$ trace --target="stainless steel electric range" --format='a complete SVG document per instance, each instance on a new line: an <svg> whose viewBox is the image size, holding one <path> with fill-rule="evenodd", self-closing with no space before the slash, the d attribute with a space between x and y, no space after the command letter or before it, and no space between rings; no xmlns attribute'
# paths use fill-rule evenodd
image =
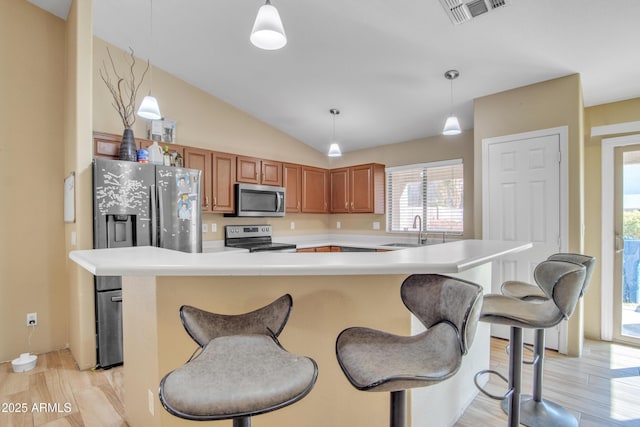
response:
<svg viewBox="0 0 640 427"><path fill-rule="evenodd" d="M225 246L239 248L247 249L251 252L263 252L267 251L290 252L296 252L296 245L287 243L278 243L272 241L272 225L264 224L266 225L235 225L225 226Z"/></svg>

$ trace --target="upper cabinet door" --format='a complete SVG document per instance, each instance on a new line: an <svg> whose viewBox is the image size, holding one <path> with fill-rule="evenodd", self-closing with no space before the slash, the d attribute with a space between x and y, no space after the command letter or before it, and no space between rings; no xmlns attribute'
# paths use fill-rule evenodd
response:
<svg viewBox="0 0 640 427"><path fill-rule="evenodd" d="M330 173L331 202L330 213L347 213L350 211L349 184L349 168L343 168L339 169L333 169Z"/></svg>
<svg viewBox="0 0 640 427"><path fill-rule="evenodd" d="M261 183L265 185L270 185L282 187L283 185L283 167L282 163L274 161L266 160L261 160Z"/></svg>
<svg viewBox="0 0 640 427"><path fill-rule="evenodd" d="M328 199L330 198L329 189L329 174L327 170L313 167L302 166L302 206L301 211L304 213L328 213Z"/></svg>
<svg viewBox="0 0 640 427"><path fill-rule="evenodd" d="M286 213L301 213L302 177L302 165L284 163L283 166L283 184L285 188L285 203Z"/></svg>
<svg viewBox="0 0 640 427"><path fill-rule="evenodd" d="M350 202L349 211L355 213L372 213L374 210L373 202L374 202L373 169L373 165L361 165L361 166L350 167Z"/></svg>
<svg viewBox="0 0 640 427"><path fill-rule="evenodd" d="M385 214L385 167L381 164L366 164L350 167L350 176L349 187L350 191L350 200L349 207L351 213L364 213Z"/></svg>
<svg viewBox="0 0 640 427"><path fill-rule="evenodd" d="M186 168L198 169L202 171L202 199L202 212L212 212L212 190L211 192L212 168L211 151L197 148L187 147L184 150L184 164Z"/></svg>
<svg viewBox="0 0 640 427"><path fill-rule="evenodd" d="M213 170L212 177L212 211L216 212L233 213L235 209L235 199L234 186L236 174L236 156L232 154L213 152L212 157Z"/></svg>
<svg viewBox="0 0 640 427"><path fill-rule="evenodd" d="M259 184L261 176L261 161L260 159L243 156L237 156L237 174L236 181L246 183Z"/></svg>

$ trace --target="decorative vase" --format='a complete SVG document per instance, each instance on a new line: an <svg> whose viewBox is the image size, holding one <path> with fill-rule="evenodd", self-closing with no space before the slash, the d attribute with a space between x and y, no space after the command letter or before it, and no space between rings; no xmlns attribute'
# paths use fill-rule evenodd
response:
<svg viewBox="0 0 640 427"><path fill-rule="evenodd" d="M134 135L132 129L126 128L124 131L122 139L120 146L119 155L119 159L122 160L136 162L137 160L137 150Z"/></svg>

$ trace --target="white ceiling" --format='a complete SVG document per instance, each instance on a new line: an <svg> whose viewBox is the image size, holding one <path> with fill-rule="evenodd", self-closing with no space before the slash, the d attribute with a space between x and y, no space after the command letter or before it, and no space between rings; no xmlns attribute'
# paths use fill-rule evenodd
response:
<svg viewBox="0 0 640 427"><path fill-rule="evenodd" d="M473 99L498 92L575 73L581 73L585 106L640 97L640 0L511 0L510 4L459 26L452 24L439 0L271 0L280 12L289 43L279 51L260 51L249 42L249 33L262 0L153 0L153 42L150 36L150 0L93 0L95 35L122 48L133 47L137 56L151 58L153 64L254 116L322 152L327 151L332 131L330 108L339 108L342 114L336 119L336 133L344 152L440 134L450 107L450 83L442 76L447 69L458 69L461 75L453 85L454 110L464 130L473 128Z"/></svg>

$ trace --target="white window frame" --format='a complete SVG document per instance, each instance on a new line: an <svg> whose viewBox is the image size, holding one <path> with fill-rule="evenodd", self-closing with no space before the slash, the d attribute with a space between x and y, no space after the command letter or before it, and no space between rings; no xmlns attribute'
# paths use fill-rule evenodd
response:
<svg viewBox="0 0 640 427"><path fill-rule="evenodd" d="M414 232L414 229L402 230L392 230L393 218L393 195L390 188L393 172L400 172L415 169L427 169L447 166L462 165L464 172L464 163L462 158L431 162L391 167L385 169L386 175L385 184L387 189L385 202L386 206L386 233L403 233ZM463 172L462 195L463 200L462 223L462 231L458 232L454 232L442 230L428 230L424 213L427 208L426 203L426 196L423 200L422 214L420 213L422 221L422 231L426 233L445 233L451 235L462 235L464 232L464 191L465 185Z"/></svg>

